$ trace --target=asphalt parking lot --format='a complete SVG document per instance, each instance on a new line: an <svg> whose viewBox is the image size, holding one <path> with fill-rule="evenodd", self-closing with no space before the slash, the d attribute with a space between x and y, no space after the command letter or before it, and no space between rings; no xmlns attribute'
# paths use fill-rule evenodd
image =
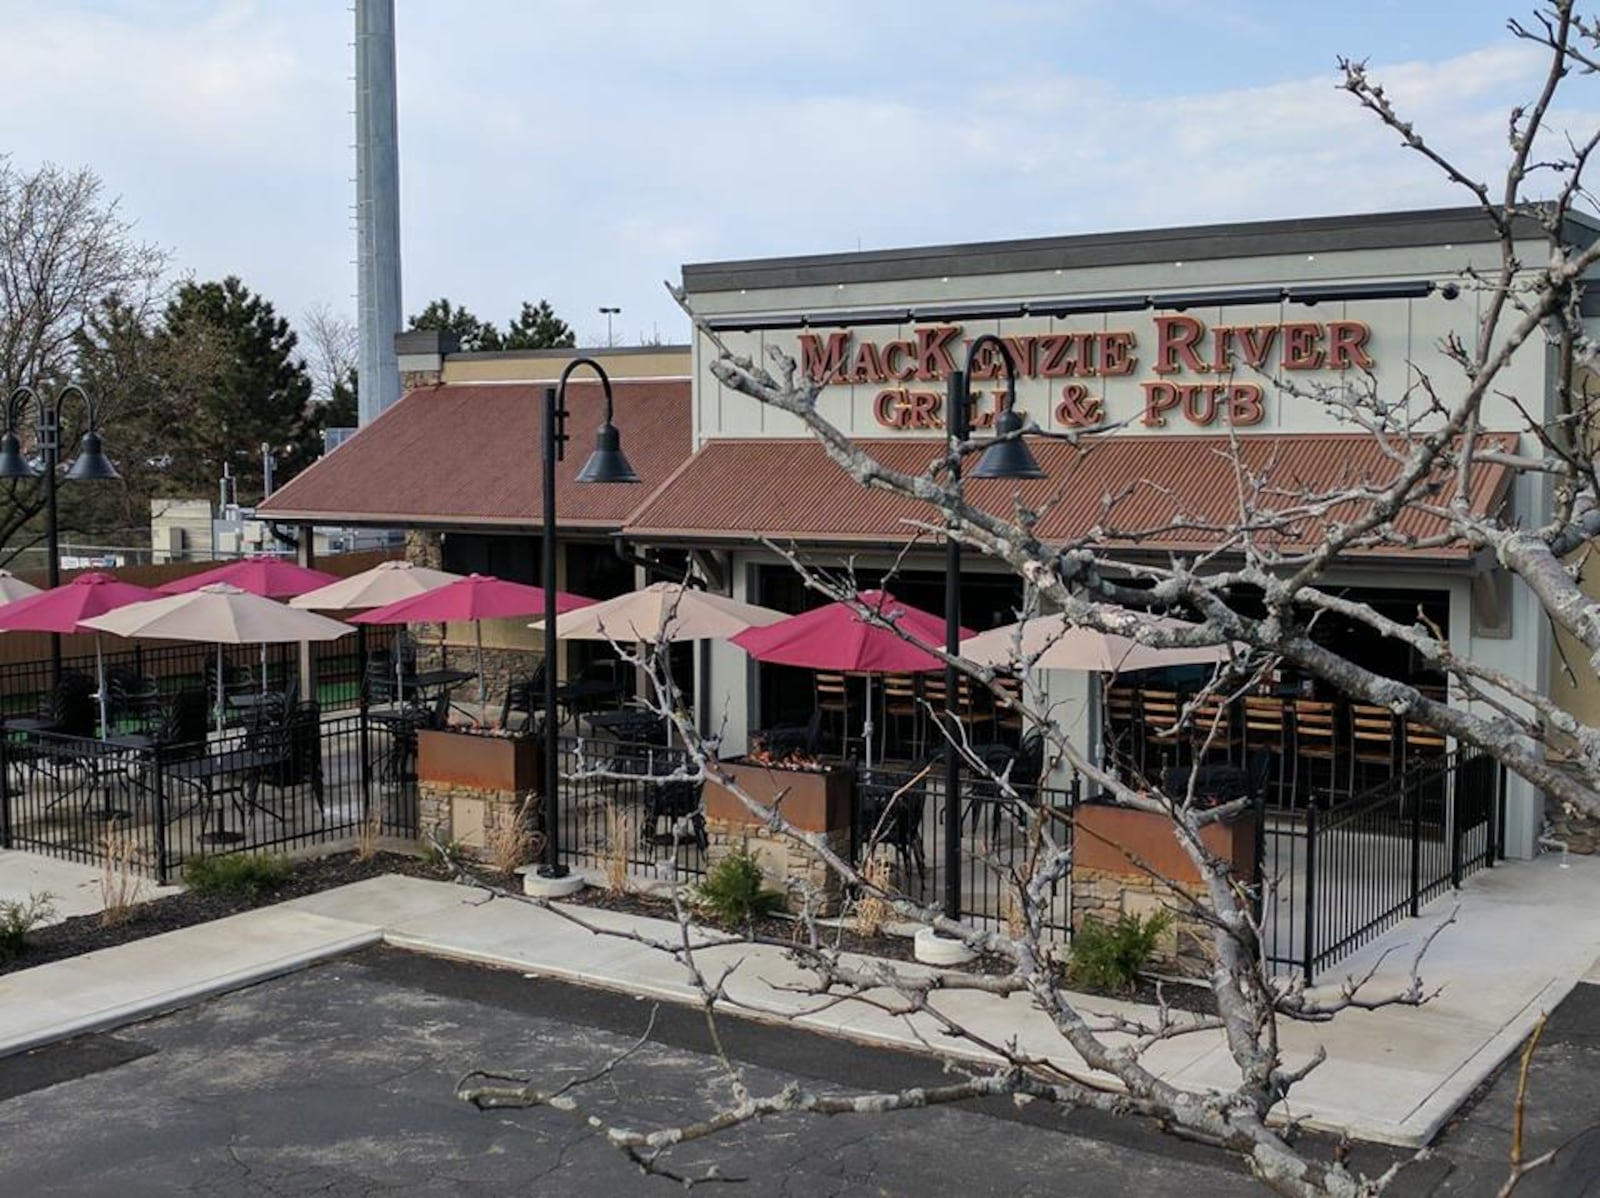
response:
<svg viewBox="0 0 1600 1198"><path fill-rule="evenodd" d="M378 948L131 1026L0 1062L0 1195L77 1195L662 1194L681 1191L667 1180L643 1176L578 1120L552 1110L477 1112L454 1098L455 1081L472 1067L531 1072L546 1086L592 1072L634 1041L650 1021L652 1005L621 996ZM787 1117L674 1150L672 1168L697 1175L714 1166L748 1195L1123 1195L1194 1198L1262 1192L1229 1155L1169 1138L1136 1121L991 1102L872 1118ZM648 1045L586 1095L597 1112L657 1126L708 1111L726 1095L701 1016L685 1008L661 1007ZM875 1088L936 1081L940 1071L925 1059L783 1028L724 1018L724 1040L759 1091L797 1076L825 1088ZM1445 1154L1408 1170L1396 1192L1403 1195L1492 1194L1504 1176L1504 1125L1510 1097L1499 1083L1453 1132ZM1537 1137L1555 1137L1574 1116L1574 1087L1594 1092L1595 1038L1583 1029L1600 1016L1600 987L1580 987L1590 1005L1549 1037L1549 1094L1566 1101L1541 1103ZM1530 1181L1526 1195L1586 1194L1596 1163L1579 1152L1562 1169ZM1382 1169L1383 1151L1359 1149L1363 1166Z"/></svg>
<svg viewBox="0 0 1600 1198"><path fill-rule="evenodd" d="M37 1195L648 1194L682 1192L665 1180L645 1177L572 1117L548 1110L477 1112L453 1097L455 1082L468 1068L528 1069L553 1082L591 1071L634 1041L650 1019L651 1005L620 997L382 949L310 969L120 1031L0 1063L0 1194ZM876 1119L789 1117L674 1152L674 1167L748 1179L731 1192L754 1195L1037 1194L1094 1196L1119 1193L1195 1198L1255 1192L1253 1184L1228 1157L1115 1120L1110 1140L1093 1129L1064 1130L1080 1117L1000 1108L922 1110ZM706 1109L725 1095L700 1016L687 1009L662 1007L652 1043L589 1095L598 1110L659 1122ZM836 1086L878 1086L939 1078L929 1062L789 1030L724 1019L731 1054L750 1063L752 1084L769 1088L794 1075Z"/></svg>

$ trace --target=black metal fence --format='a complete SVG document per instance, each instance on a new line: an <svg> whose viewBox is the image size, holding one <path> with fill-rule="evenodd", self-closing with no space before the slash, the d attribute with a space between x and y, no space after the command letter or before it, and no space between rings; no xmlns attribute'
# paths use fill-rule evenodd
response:
<svg viewBox="0 0 1600 1198"><path fill-rule="evenodd" d="M164 883L177 877L186 862L202 856L241 851L292 851L381 837L415 838L418 829L415 783L382 783L377 765L389 754L388 730L353 713L324 718L315 704L306 704L282 717L247 728L231 728L189 744L156 744L136 735L100 740L40 732L0 734L0 847L27 849L87 864L104 864L112 855L126 858L130 868Z"/></svg>
<svg viewBox="0 0 1600 1198"><path fill-rule="evenodd" d="M110 683L110 713L113 728L131 728L145 713L119 710L118 699L125 683L154 690L163 702L184 690L215 691L217 646L203 643L146 645L135 642L132 647L105 652L103 662ZM317 701L324 711L351 709L359 704L363 674L362 637L348 636L337 641L311 644L318 683L316 696L302 696ZM0 718L36 716L46 706L53 687L52 663L47 659L0 663ZM263 653L257 645L223 646L224 684L231 692L262 688ZM270 645L265 652L266 689L282 690L298 672L298 645ZM363 632L366 653L389 652L395 631L392 626L371 626ZM63 658L62 671L95 680L99 664L91 653Z"/></svg>
<svg viewBox="0 0 1600 1198"><path fill-rule="evenodd" d="M1437 757L1350 800L1328 808L1312 806L1296 812L1263 812L1260 827L1261 918L1266 959L1275 967L1300 971L1308 981L1446 891L1503 855L1505 768L1488 755L1460 753Z"/></svg>
<svg viewBox="0 0 1600 1198"><path fill-rule="evenodd" d="M619 884L627 877L673 881L704 876L705 822L700 810L701 784L688 778L695 770L684 750L600 738L562 737L560 741L560 855L569 868L601 871Z"/></svg>
<svg viewBox="0 0 1600 1198"><path fill-rule="evenodd" d="M961 796L960 915L971 924L1004 930L1020 918L1019 890L1054 853L1071 847L1074 788L1022 787L1015 798L1002 794L996 785L965 774ZM942 764L925 769L891 770L876 768L857 777L853 790L852 855L860 863L875 849L894 864L900 889L914 900L936 908L944 902L946 875L946 786ZM1049 888L1038 911L1045 932L1063 939L1071 935L1071 876L1065 873Z"/></svg>

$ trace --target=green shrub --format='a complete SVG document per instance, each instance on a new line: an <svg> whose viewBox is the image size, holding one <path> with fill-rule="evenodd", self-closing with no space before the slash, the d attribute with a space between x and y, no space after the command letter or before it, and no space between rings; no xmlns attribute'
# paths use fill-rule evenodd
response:
<svg viewBox="0 0 1600 1198"><path fill-rule="evenodd" d="M189 889L199 894L255 897L275 889L287 879L294 866L286 856L271 855L231 854L222 856L196 858L185 865L184 880Z"/></svg>
<svg viewBox="0 0 1600 1198"><path fill-rule="evenodd" d="M52 894L41 891L22 900L0 901L0 964L8 963L22 954L26 947L27 936L37 927L53 918L56 913Z"/></svg>
<svg viewBox="0 0 1600 1198"><path fill-rule="evenodd" d="M1145 918L1124 912L1114 923L1109 924L1087 916L1072 937L1068 972L1072 980L1096 990L1113 993L1130 993L1135 987L1138 976L1154 952L1161 937L1171 926L1171 915L1164 911L1156 911Z"/></svg>
<svg viewBox="0 0 1600 1198"><path fill-rule="evenodd" d="M724 858L711 868L696 890L697 902L715 917L727 923L742 924L782 909L786 896L780 891L766 888L760 866L755 856L746 850L739 850Z"/></svg>
<svg viewBox="0 0 1600 1198"><path fill-rule="evenodd" d="M452 869L467 857L467 848L459 841L452 838L441 842L428 836L423 851L423 859L428 866L437 869Z"/></svg>

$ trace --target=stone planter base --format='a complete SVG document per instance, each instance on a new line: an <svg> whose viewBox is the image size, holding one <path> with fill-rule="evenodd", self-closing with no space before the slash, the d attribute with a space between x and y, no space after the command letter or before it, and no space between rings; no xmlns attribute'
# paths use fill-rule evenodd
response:
<svg viewBox="0 0 1600 1198"><path fill-rule="evenodd" d="M480 859L491 856L490 847L518 821L529 825L538 790L539 745L531 739L484 736L441 730L422 730L418 735L419 833L444 843L453 841Z"/></svg>
<svg viewBox="0 0 1600 1198"><path fill-rule="evenodd" d="M713 779L704 784L708 871L733 852L748 851L758 860L768 885L786 892L791 912L803 911L810 895L813 910L824 916L836 914L842 902L843 884L820 856L795 838L769 829L735 794ZM770 805L776 803L782 816L799 831L823 838L828 850L841 857L849 856L852 775L842 769L819 772L789 770L742 762L722 762L718 767L755 801Z"/></svg>
<svg viewBox="0 0 1600 1198"><path fill-rule="evenodd" d="M1176 838L1173 823L1166 815L1106 804L1086 803L1075 809L1071 890L1073 929L1077 930L1087 917L1109 924L1124 914L1146 917L1164 909L1174 920L1152 963L1156 968L1183 976L1200 977L1209 973L1212 957L1210 927L1186 908L1185 897L1206 903L1200 874ZM1208 825L1202 832L1202 841L1211 852L1227 862L1233 875L1246 881L1254 878L1257 835L1256 818L1251 812L1228 823Z"/></svg>

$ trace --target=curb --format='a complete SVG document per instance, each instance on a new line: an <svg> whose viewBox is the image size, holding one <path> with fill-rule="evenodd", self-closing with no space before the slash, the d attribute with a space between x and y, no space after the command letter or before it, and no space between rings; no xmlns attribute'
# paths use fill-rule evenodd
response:
<svg viewBox="0 0 1600 1198"><path fill-rule="evenodd" d="M15 1055L85 1034L124 1026L177 1010L230 991L245 988L265 980L297 971L307 966L373 946L384 940L381 931L370 930L353 934L304 950L134 1001L108 1007L32 1032L0 1041L0 1058Z"/></svg>

